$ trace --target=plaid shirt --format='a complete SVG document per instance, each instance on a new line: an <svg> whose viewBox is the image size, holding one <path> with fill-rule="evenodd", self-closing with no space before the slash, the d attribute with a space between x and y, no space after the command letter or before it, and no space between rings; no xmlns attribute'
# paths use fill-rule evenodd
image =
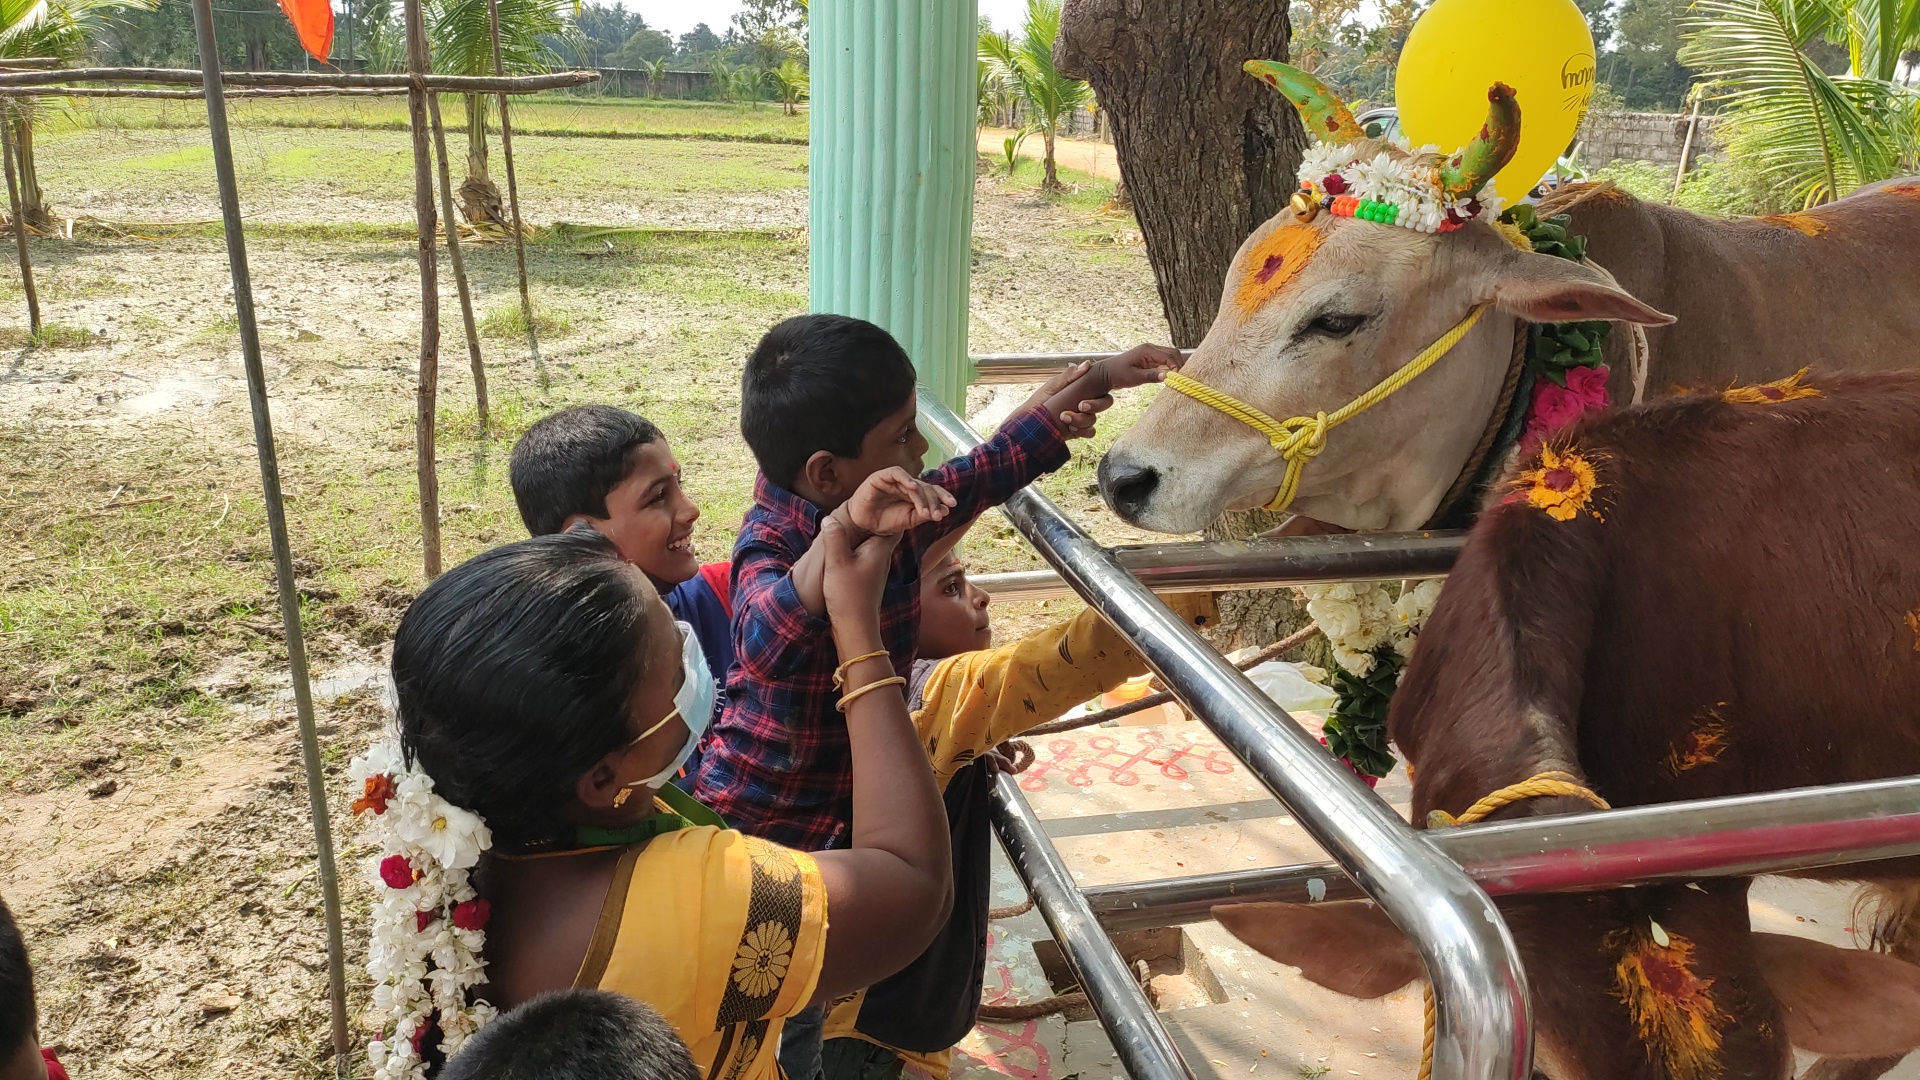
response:
<svg viewBox="0 0 1920 1080"><path fill-rule="evenodd" d="M791 567L813 544L823 512L816 506L760 476L733 554L734 662L728 677L726 707L704 745L692 792L738 830L804 851L846 846L852 817L850 747L832 678L838 659L827 622L804 609L791 578ZM1061 467L1071 455L1059 425L1042 410L1036 409L1009 418L993 439L922 477L955 495L956 504L945 519L910 531L896 550L881 599L881 636L898 674L907 675L918 650L920 559L929 546L1045 473Z"/></svg>

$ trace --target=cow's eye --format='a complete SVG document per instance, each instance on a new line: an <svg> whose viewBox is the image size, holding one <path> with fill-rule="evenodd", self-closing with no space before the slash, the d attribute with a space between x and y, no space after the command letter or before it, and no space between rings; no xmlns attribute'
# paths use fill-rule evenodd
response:
<svg viewBox="0 0 1920 1080"><path fill-rule="evenodd" d="M1352 335L1366 320L1366 315L1356 314L1328 313L1313 319L1306 328L1307 333L1316 334L1332 338L1340 338Z"/></svg>

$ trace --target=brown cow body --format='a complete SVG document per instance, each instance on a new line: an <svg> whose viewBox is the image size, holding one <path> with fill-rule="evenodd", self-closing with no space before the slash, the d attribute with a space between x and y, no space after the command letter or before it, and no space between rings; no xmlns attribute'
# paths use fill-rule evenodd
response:
<svg viewBox="0 0 1920 1080"><path fill-rule="evenodd" d="M1867 185L1846 198L1802 213L1722 220L1636 199L1614 189L1574 206L1572 232L1587 236L1589 257L1612 273L1622 288L1641 301L1676 318L1674 325L1647 329L1651 358L1647 392L1653 397L1677 388L1715 387L1783 378L1805 364L1804 356L1823 356L1851 370L1910 370L1920 363L1920 305L1913 302L1920 280L1920 177ZM1624 332L1613 334L1609 349L1615 401L1631 401Z"/></svg>
<svg viewBox="0 0 1920 1080"><path fill-rule="evenodd" d="M1510 479L1484 509L1395 696L1389 728L1415 770L1415 821L1438 809L1457 815L1485 794L1550 769L1572 772L1616 807L1920 774L1920 375L1813 376L1817 397L1734 402L1703 393L1600 417L1558 442L1595 467L1596 491L1565 521L1527 500L1537 486ZM1790 1043L1823 1054L1885 1057L1920 1045L1920 968L1889 956L1749 933L1744 879L1500 903L1530 974L1541 1068L1556 1080L1783 1080L1791 1075ZM1250 905L1216 912L1236 934L1325 984L1355 992L1355 964L1387 972L1356 992L1372 992L1404 971L1405 940L1363 931L1379 915L1367 905ZM1920 865L1911 860L1833 870L1834 879L1911 883ZM1577 799L1523 800L1493 815L1495 820L1586 809ZM1402 966L1369 951L1401 949Z"/></svg>

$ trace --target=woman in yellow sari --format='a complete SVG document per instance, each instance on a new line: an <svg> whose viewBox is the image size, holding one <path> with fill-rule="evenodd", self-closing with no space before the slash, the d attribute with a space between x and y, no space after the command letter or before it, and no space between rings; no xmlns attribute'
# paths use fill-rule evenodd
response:
<svg viewBox="0 0 1920 1080"><path fill-rule="evenodd" d="M492 910L486 929L487 984L478 995L503 1010L546 991L576 986L618 991L649 1003L674 1024L706 1080L773 1080L782 1019L816 1002L832 1001L901 969L928 944L951 906L950 856L942 803L879 635L878 600L894 538L874 536L857 546L831 521L822 531L827 609L844 679L842 703L851 745L854 815L852 848L805 855L734 832L667 782L684 762L710 713L712 685L695 639L676 623L643 574L622 561L610 541L587 531L539 537L490 551L437 579L412 605L397 632L393 664L403 748L443 798L484 818L495 843L476 868L475 885Z"/></svg>

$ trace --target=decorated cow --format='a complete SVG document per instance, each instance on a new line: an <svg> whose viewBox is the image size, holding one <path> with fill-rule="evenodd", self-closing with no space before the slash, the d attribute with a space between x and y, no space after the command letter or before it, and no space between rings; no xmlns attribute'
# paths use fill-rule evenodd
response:
<svg viewBox="0 0 1920 1080"><path fill-rule="evenodd" d="M1305 154L1294 204L1248 237L1228 272L1216 321L1182 372L1110 450L1098 469L1102 493L1117 515L1163 533L1198 531L1227 509L1283 506L1316 521L1355 531L1463 524L1508 448L1538 438L1588 409L1684 387L1717 387L1786 377L1816 355L1858 370L1920 366L1920 180L1890 181L1805 213L1720 221L1637 200L1605 185L1561 190L1540 208L1508 209L1487 182L1512 155L1526 103L1497 84L1490 92L1488 123L1476 140L1450 157L1367 138L1343 103L1316 79L1280 64L1256 60L1247 67L1291 99L1319 141Z"/></svg>
<svg viewBox="0 0 1920 1080"><path fill-rule="evenodd" d="M1496 482L1392 700L1389 732L1414 769L1413 820L1429 828L1480 816L1498 820L1920 774L1920 415L1920 374L1801 375L1758 386L1689 395L1591 417L1546 441ZM1875 1076L1920 1042L1920 911L1910 904L1920 859L1812 871L1808 876L1882 884L1877 952L1751 932L1744 878L1579 895L1514 897L1498 901L1522 955L1533 999L1538 1069L1553 1080L1788 1080L1794 1048L1856 1060L1822 1062L1823 1076ZM1424 975L1419 956L1376 906L1358 902L1217 907L1215 916L1243 940L1319 984L1359 997L1380 996Z"/></svg>

